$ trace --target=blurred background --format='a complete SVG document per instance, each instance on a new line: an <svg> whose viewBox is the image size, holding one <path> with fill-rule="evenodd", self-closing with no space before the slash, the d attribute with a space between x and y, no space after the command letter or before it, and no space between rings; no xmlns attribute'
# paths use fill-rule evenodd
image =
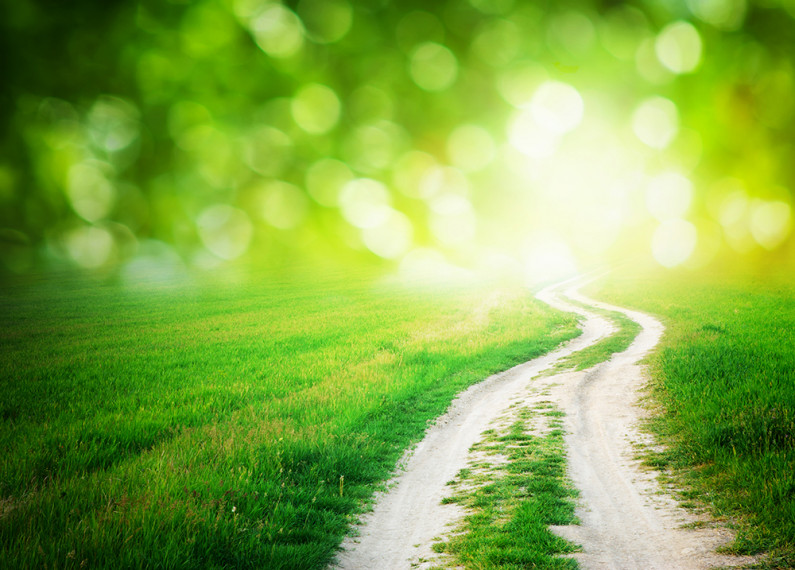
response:
<svg viewBox="0 0 795 570"><path fill-rule="evenodd" d="M535 281L629 255L648 255L665 267L702 267L716 260L793 259L793 193L795 185L795 0L548 0L448 0L435 3L387 0L209 0L26 1L2 3L0 18L0 270L6 275L69 267L124 276L171 276L194 269L211 271L231 264L276 266L287 263L388 264L409 275L459 269L524 275Z"/></svg>

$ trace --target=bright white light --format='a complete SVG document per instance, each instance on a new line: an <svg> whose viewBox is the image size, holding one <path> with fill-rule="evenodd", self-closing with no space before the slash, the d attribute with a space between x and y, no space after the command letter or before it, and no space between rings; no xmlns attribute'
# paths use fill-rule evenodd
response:
<svg viewBox="0 0 795 570"><path fill-rule="evenodd" d="M520 112L509 126L508 137L510 144L524 155L534 158L546 158L555 154L559 143L559 135L543 127L538 123L530 110L526 109Z"/></svg>
<svg viewBox="0 0 795 570"><path fill-rule="evenodd" d="M576 128L582 120L584 112L584 105L582 97L576 89L570 85L556 81L546 81L537 89L530 102L530 109L533 117L539 125L553 133L560 135L564 134Z"/></svg>
<svg viewBox="0 0 795 570"><path fill-rule="evenodd" d="M430 248L416 248L405 254L400 263L399 272L402 279L414 283L453 283L458 284L472 278L471 273L450 263L440 251Z"/></svg>
<svg viewBox="0 0 795 570"><path fill-rule="evenodd" d="M474 239L476 231L476 217L470 201L462 196L448 193L434 198L430 204L432 215L430 222L430 229L435 238L443 245L454 246L470 243Z"/></svg>
<svg viewBox="0 0 795 570"><path fill-rule="evenodd" d="M577 272L576 262L569 246L562 240L554 235L541 234L529 238L524 257L527 284L537 284L547 280L558 279L573 275Z"/></svg>
<svg viewBox="0 0 795 570"><path fill-rule="evenodd" d="M667 219L680 218L687 212L690 206L693 191L691 181L679 173L673 172L666 172L651 179L648 184L646 192L646 202L648 211L658 220L663 221Z"/></svg>
<svg viewBox="0 0 795 570"><path fill-rule="evenodd" d="M673 267L681 264L688 260L693 253L697 242L697 231L694 225L684 219L670 219L661 223L654 232L651 245L652 253L656 261L666 267Z"/></svg>

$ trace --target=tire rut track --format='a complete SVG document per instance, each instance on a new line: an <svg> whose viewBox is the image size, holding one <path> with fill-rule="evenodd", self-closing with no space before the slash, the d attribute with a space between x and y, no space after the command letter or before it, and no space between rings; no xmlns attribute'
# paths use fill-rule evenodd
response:
<svg viewBox="0 0 795 570"><path fill-rule="evenodd" d="M664 327L649 315L587 299L577 290L592 279L576 278L542 289L536 297L557 309L582 315L582 334L552 352L491 377L461 393L428 431L424 439L402 459L400 468L383 493L377 494L373 511L364 515L354 534L346 538L333 568L351 570L425 568L445 562L430 549L437 538L450 532L465 514L460 506L441 503L450 490L447 484L470 461L470 449L513 405L531 406L542 400L553 400L565 413L570 477L581 494L577 513L582 525L554 528L556 533L583 546L582 552L574 555L583 568L698 569L747 563L749 559L715 555L714 548L731 540L727 530L714 528L686 529L681 525L694 522L695 516L680 508L670 496L662 492L653 474L643 470L636 459L637 446L650 443L637 427L644 412L637 404L639 390L645 382L644 372L638 361L656 346ZM612 323L597 314L567 301L623 313L643 327L628 349L585 371L542 375L560 361L613 333Z"/></svg>

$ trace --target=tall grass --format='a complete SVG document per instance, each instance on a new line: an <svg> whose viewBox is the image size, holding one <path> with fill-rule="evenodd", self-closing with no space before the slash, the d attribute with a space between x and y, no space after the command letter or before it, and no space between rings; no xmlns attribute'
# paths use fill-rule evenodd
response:
<svg viewBox="0 0 795 570"><path fill-rule="evenodd" d="M327 564L352 521L403 452L446 407L457 392L492 373L546 352L577 333L574 318L555 314L516 287L458 287L442 291L412 290L349 275L344 279L293 279L278 282L265 276L234 285L212 284L136 289L72 278L47 279L0 289L0 525L0 568L154 567L161 568L321 568Z"/></svg>
<svg viewBox="0 0 795 570"><path fill-rule="evenodd" d="M683 469L696 492L721 515L738 521L740 532L732 549L746 553L769 552L769 566L795 567L795 284L791 267L782 267L754 277L738 269L701 273L681 272L659 273L643 278L626 274L614 277L608 284L592 294L618 304L627 304L661 316L667 328L660 349L650 359L655 384L654 395L665 411L654 426L673 446L665 456L657 459Z"/></svg>

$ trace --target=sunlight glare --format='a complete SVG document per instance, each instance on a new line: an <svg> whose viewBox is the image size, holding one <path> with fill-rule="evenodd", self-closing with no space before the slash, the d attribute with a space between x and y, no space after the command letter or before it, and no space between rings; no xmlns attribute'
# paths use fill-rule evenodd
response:
<svg viewBox="0 0 795 570"><path fill-rule="evenodd" d="M531 286L545 281L564 278L576 274L577 268L574 257L568 244L554 235L539 235L530 239L524 253L526 282Z"/></svg>
<svg viewBox="0 0 795 570"><path fill-rule="evenodd" d="M399 275L405 281L411 283L452 283L459 284L464 281L470 280L473 276L471 272L450 263L440 251L432 248L420 247L411 250L401 259L399 267Z"/></svg>
<svg viewBox="0 0 795 570"><path fill-rule="evenodd" d="M464 245L471 242L475 238L477 221L472 205L467 198L456 194L446 193L434 198L430 204L431 213L430 228L433 235L440 244L450 246Z"/></svg>
<svg viewBox="0 0 795 570"><path fill-rule="evenodd" d="M664 220L656 229L652 237L651 247L653 256L658 263L668 268L680 265L689 259L693 253L697 243L697 230L693 224L681 218Z"/></svg>
<svg viewBox="0 0 795 570"><path fill-rule="evenodd" d="M693 191L692 181L677 172L665 172L650 179L646 189L646 203L649 213L659 221L675 218L682 218L687 212L690 207Z"/></svg>
<svg viewBox="0 0 795 570"><path fill-rule="evenodd" d="M559 135L541 126L530 109L526 109L519 112L510 124L508 132L508 138L511 145L525 155L534 158L546 158L555 154L559 143Z"/></svg>
<svg viewBox="0 0 795 570"><path fill-rule="evenodd" d="M551 132L560 135L564 134L576 128L582 122L584 111L584 104L581 95L575 88L568 84L556 81L547 81L540 86L533 96L530 102L530 109L533 117L539 125Z"/></svg>

